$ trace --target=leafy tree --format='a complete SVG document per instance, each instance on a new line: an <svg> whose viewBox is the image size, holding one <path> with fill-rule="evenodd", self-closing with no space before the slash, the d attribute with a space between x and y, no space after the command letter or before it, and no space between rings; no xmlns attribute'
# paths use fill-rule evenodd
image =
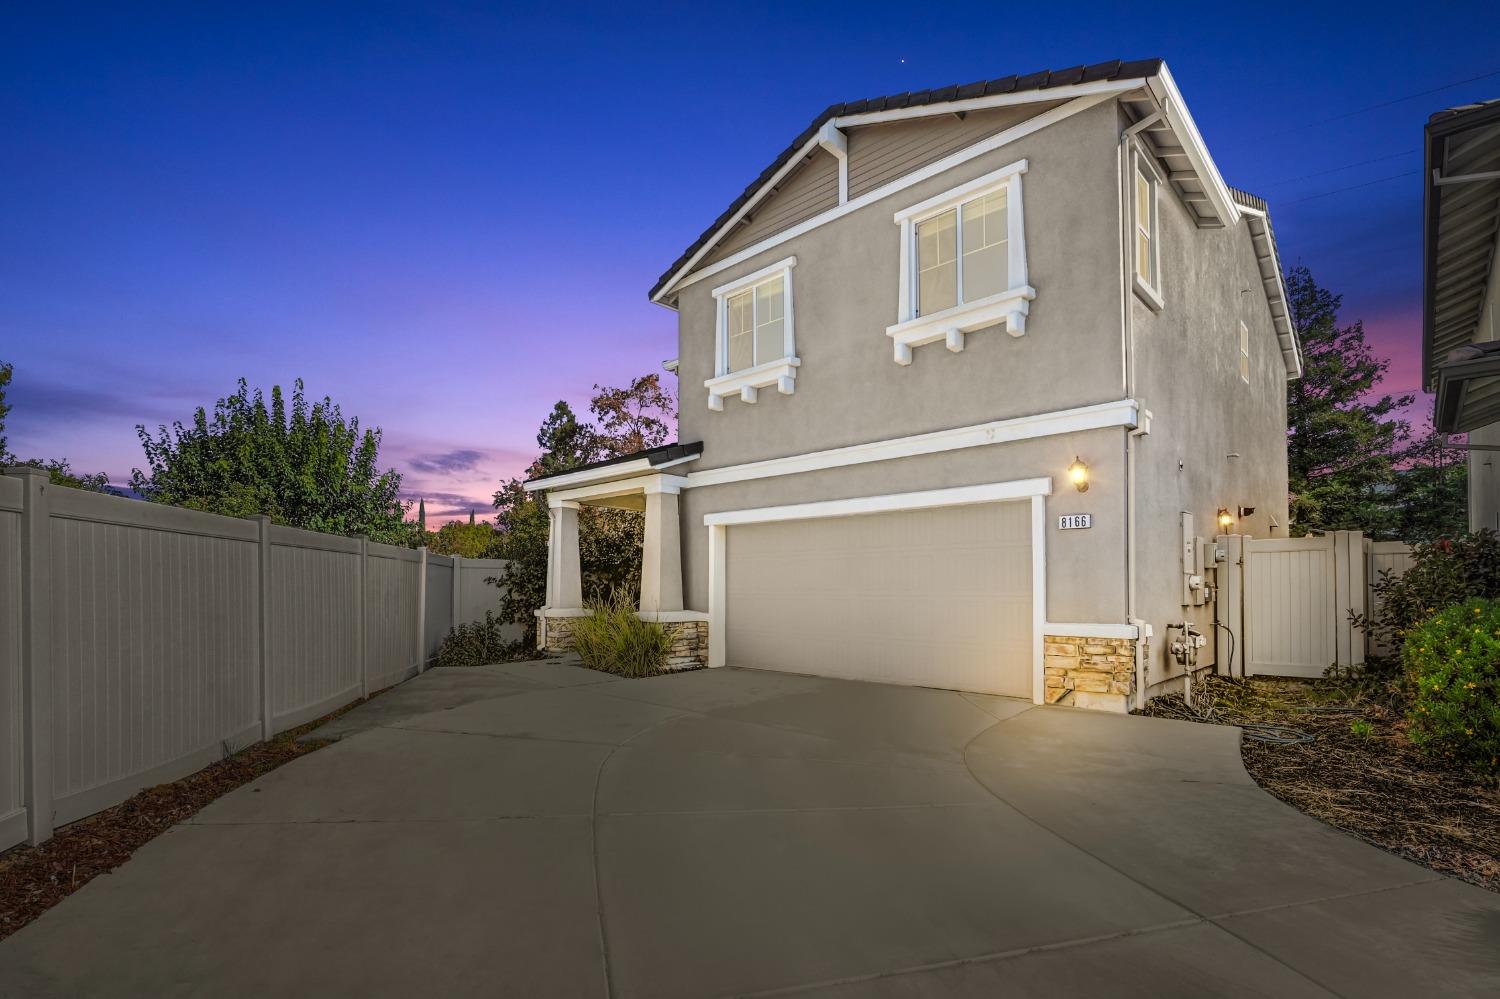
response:
<svg viewBox="0 0 1500 999"><path fill-rule="evenodd" d="M1464 535L1468 532L1467 498L1468 484L1467 450L1446 445L1442 434L1430 431L1411 443L1402 456L1401 466L1396 473L1393 494L1396 519L1393 537L1399 540L1423 542Z"/></svg>
<svg viewBox="0 0 1500 999"><path fill-rule="evenodd" d="M1413 401L1413 396L1374 395L1388 368L1390 361L1374 356L1360 321L1341 327L1337 319L1342 297L1318 286L1307 268L1299 265L1286 276L1291 318L1303 344L1304 376L1288 384L1288 467L1294 536L1317 530L1363 530L1377 537L1393 535L1392 506L1385 500L1394 481L1398 455L1409 434L1409 426L1396 415Z"/></svg>
<svg viewBox="0 0 1500 999"><path fill-rule="evenodd" d="M675 405L656 374L635 378L626 388L596 387L589 406L595 422L581 422L566 401L557 403L538 431L537 442L542 454L527 468L526 478L558 474L593 461L622 456L665 443L675 427ZM545 603L549 519L545 500L525 492L522 479L510 479L495 492L496 522L501 535L498 556L512 561L501 578L492 581L504 588L500 617L526 627L530 638L535 626L534 612ZM640 553L644 535L643 517L635 511L587 508L579 512L580 561L585 601L606 601L614 592L639 593Z"/></svg>
<svg viewBox="0 0 1500 999"><path fill-rule="evenodd" d="M5 403L5 390L13 378L13 365L0 361L0 466L15 465L26 465L47 470L51 484L101 493L112 493L106 473L90 473L75 472L66 459L47 459L33 458L22 460L9 451L5 430L5 417L13 407Z"/></svg>
<svg viewBox="0 0 1500 999"><path fill-rule="evenodd" d="M155 437L139 424L136 428L150 471L133 470L131 485L149 500L238 517L265 514L278 524L349 536L363 534L384 543L405 544L412 540L414 528L403 521L406 507L398 497L402 477L393 470L378 470L381 430L361 430L358 418L344 418L339 406L327 397L309 404L301 379L296 381L289 408L279 386L273 387L269 405L259 389L252 393L242 378L235 393L218 401L211 415L199 407L189 425L160 426Z"/></svg>
<svg viewBox="0 0 1500 999"><path fill-rule="evenodd" d="M426 533L426 545L432 553L443 555L455 555L467 558L490 558L500 538L494 527L486 522L475 522L472 518L468 523L455 520L443 525L437 532Z"/></svg>

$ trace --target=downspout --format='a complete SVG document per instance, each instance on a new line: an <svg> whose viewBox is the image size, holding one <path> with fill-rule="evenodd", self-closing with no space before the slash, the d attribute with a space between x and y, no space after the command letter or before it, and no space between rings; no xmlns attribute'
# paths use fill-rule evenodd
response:
<svg viewBox="0 0 1500 999"><path fill-rule="evenodd" d="M1136 381L1131 299L1132 293L1131 259L1133 242L1127 206L1133 194L1130 167L1130 145L1136 135L1166 117L1165 107L1157 102L1156 111L1127 128L1121 134L1117 158L1117 215L1120 255L1120 309L1122 344L1122 376L1125 397L1138 403L1137 428L1127 432L1125 447L1126 507L1125 527L1126 533L1127 622L1137 629L1134 658L1136 707L1144 703L1146 684L1147 649L1151 635L1150 625L1138 616L1137 603L1136 454L1137 440L1142 431L1143 419L1136 396Z"/></svg>

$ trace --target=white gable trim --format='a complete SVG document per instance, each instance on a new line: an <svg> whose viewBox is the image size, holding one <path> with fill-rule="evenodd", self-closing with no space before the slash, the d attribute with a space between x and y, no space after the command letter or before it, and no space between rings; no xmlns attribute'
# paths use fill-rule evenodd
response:
<svg viewBox="0 0 1500 999"><path fill-rule="evenodd" d="M1141 87L1144 81L1134 80L1127 85L1116 84L1117 90L1086 94L952 154L758 242L700 270L693 270L734 226L760 202L770 190L774 187L812 151L819 148L819 136L813 136L786 165L763 184L762 190L727 221L717 234L695 253L651 299L661 305L666 296L852 212L889 197L939 174L1106 101L1116 93ZM1068 96L1072 87L1037 92L1036 101L1049 101ZM937 106L950 113L951 104Z"/></svg>

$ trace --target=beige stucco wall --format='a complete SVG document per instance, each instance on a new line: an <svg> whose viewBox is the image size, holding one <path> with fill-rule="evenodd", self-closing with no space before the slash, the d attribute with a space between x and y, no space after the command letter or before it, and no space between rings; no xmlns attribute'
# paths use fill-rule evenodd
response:
<svg viewBox="0 0 1500 999"><path fill-rule="evenodd" d="M1468 496L1470 529L1476 531L1482 529L1500 530L1500 474L1496 470L1500 452L1490 451L1471 451L1468 456ZM1500 252L1496 252L1488 279L1487 292L1474 337L1475 342L1500 340ZM1500 444L1500 424L1493 424L1469 434L1469 444L1492 446Z"/></svg>
<svg viewBox="0 0 1500 999"><path fill-rule="evenodd" d="M1285 420L1286 372L1246 225L1201 230L1191 223L1185 207L1164 184L1159 200L1163 310L1156 314L1135 294L1130 295L1138 395L1153 415L1153 431L1137 445L1137 613L1156 630L1147 680L1149 685L1181 675L1182 669L1166 657L1165 624L1186 619L1195 622L1211 644L1200 654L1199 665L1213 662L1213 606L1181 607L1180 513L1192 512L1196 534L1210 540L1219 532L1215 520L1218 507L1254 506L1257 512L1234 529L1258 537L1287 537L1288 521ZM1251 379L1247 386L1239 375L1239 321L1250 327Z"/></svg>
<svg viewBox="0 0 1500 999"><path fill-rule="evenodd" d="M690 468L707 469L1116 400L1125 395L1121 291L1122 256L1118 148L1123 121L1115 104L1104 103L775 247L680 291L681 440L704 440L704 456ZM1136 504L1137 614L1155 629L1148 683L1159 684L1182 673L1165 659L1166 625L1187 617L1211 640L1199 664L1212 662L1213 609L1181 607L1180 513L1193 512L1197 534L1212 539L1218 506L1254 505L1258 511L1236 529L1260 537L1286 534L1285 370L1246 226L1199 230L1166 186L1160 204L1163 311L1155 314L1134 293L1126 293L1137 351L1135 395L1154 416L1151 434L1137 440ZM1125 431L1116 429L683 491L681 518L687 606L707 610L707 512L1051 476L1056 490L1047 503L1048 619L1054 622L1120 623L1127 620ZM1038 291L1023 338L992 330L968 336L964 352L951 354L939 343L917 348L911 366L896 365L884 329L896 320L900 236L891 214L1024 157L1029 163L1024 194L1029 281ZM722 412L708 411L702 382L713 375L714 317L711 289L793 254L798 260L793 276L799 373L791 397L764 390L754 406L731 397ZM1065 469L1077 453L1093 471L1091 490L1079 495L1065 480ZM1239 378L1239 321L1250 328L1252 374L1249 386ZM1059 532L1056 516L1076 511L1095 515L1091 530Z"/></svg>
<svg viewBox="0 0 1500 999"><path fill-rule="evenodd" d="M704 440L705 454L696 467L716 467L1120 399L1122 393L1116 234L1114 111L1104 103L766 251L683 289L679 299L680 440ZM1031 164L1023 183L1030 282L1037 290L1025 336L1017 339L995 329L968 336L965 351L951 354L939 343L917 348L911 366L896 365L885 329L896 321L899 277L899 231L891 216L897 211L1022 158ZM722 412L709 412L703 382L713 376L715 321L711 289L794 254L795 347L801 360L794 396L763 390L756 405L729 398Z"/></svg>
<svg viewBox="0 0 1500 999"><path fill-rule="evenodd" d="M1046 477L1053 478L1054 493L1047 500L1048 619L1061 622L1125 623L1124 430L1106 429L942 453L686 490L682 494L682 541L685 599L691 609L708 611L708 530L702 523L706 513ZM1067 467L1079 455L1091 469L1091 489L1082 494L1065 481ZM1093 513L1093 528L1082 530L1058 531L1058 514Z"/></svg>

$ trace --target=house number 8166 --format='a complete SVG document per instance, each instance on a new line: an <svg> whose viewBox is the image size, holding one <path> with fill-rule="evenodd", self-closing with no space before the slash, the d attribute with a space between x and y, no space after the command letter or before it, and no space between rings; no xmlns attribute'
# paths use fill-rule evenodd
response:
<svg viewBox="0 0 1500 999"><path fill-rule="evenodd" d="M1076 529L1086 529L1091 527L1091 514L1084 513L1080 514L1059 515L1059 529L1063 530Z"/></svg>

